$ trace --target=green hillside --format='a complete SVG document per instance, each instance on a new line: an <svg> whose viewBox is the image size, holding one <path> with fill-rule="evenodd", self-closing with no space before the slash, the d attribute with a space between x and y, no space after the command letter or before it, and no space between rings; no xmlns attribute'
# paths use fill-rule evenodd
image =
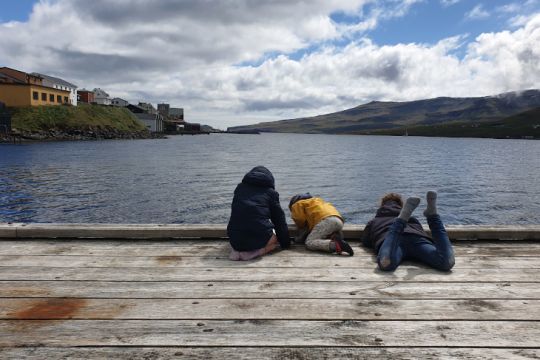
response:
<svg viewBox="0 0 540 360"><path fill-rule="evenodd" d="M231 127L229 131L244 131L248 130L264 132L326 133L331 134L386 133L401 132L405 127L409 128L418 127L426 132L432 131L431 126L435 126L459 123L458 127L440 128L450 133L455 130L458 134L461 125L470 124L473 128L483 123L498 121L508 117L540 106L540 90L529 90L520 92L514 92L484 97L458 98L442 97L438 98L405 102L387 102L375 101L349 109L329 114L241 126ZM497 132L503 136L507 136L502 132Z"/></svg>
<svg viewBox="0 0 540 360"><path fill-rule="evenodd" d="M406 130L409 136L430 136L453 137L468 137L491 138L527 138L540 139L540 107L505 118L501 120L478 123L462 122L449 123L437 125L406 127ZM402 135L406 132L404 127L399 129L381 130L370 132L357 132L357 134L396 135Z"/></svg>
<svg viewBox="0 0 540 360"><path fill-rule="evenodd" d="M33 107L11 108L12 118L12 128L20 132L60 131L65 132L73 131L104 130L114 130L120 132L133 132L146 131L145 126L134 117L132 115L129 110L122 108L81 104L78 106L45 106Z"/></svg>

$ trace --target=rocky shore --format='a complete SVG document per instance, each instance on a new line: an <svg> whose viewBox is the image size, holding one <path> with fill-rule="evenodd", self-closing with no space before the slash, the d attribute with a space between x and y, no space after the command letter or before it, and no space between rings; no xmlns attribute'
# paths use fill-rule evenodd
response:
<svg viewBox="0 0 540 360"><path fill-rule="evenodd" d="M109 129L94 128L85 130L76 129L61 131L60 130L38 131L20 131L14 128L11 135L0 134L0 142L6 143L21 142L57 141L84 141L97 140L120 139L149 139L164 138L166 137L162 134L153 133L146 130L134 131L123 131L113 128Z"/></svg>

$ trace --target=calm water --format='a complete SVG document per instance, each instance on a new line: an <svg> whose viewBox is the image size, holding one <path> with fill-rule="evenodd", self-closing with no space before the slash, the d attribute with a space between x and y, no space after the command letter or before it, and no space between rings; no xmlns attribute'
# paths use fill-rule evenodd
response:
<svg viewBox="0 0 540 360"><path fill-rule="evenodd" d="M284 210L292 194L309 191L334 203L349 223L364 224L376 210L378 198L387 191L423 196L428 189L438 189L441 215L447 224L540 224L540 141L351 136L280 134L248 135L177 136L162 140L43 143L26 145L0 145L0 222L59 222L138 223L227 223L234 188L248 170L257 165L266 165L274 174Z"/></svg>

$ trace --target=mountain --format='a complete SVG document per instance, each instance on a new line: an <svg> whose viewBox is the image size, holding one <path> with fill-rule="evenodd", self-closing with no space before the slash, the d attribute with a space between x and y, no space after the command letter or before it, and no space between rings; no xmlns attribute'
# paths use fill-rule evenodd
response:
<svg viewBox="0 0 540 360"><path fill-rule="evenodd" d="M496 121L540 106L540 90L528 90L520 92L510 92L494 96L466 98L458 98L442 97L431 99L406 102L385 102L375 101L346 110L325 115L268 122L251 125L231 127L229 131L257 130L263 132L325 133L332 134L365 134L376 133L384 130L401 129L419 126L428 126L457 123L479 124L485 122Z"/></svg>
<svg viewBox="0 0 540 360"><path fill-rule="evenodd" d="M406 128L409 136L429 136L452 137L502 138L527 139L540 139L540 107L498 120L493 121L475 122L449 122L440 124L415 126ZM403 128L394 128L396 129L377 130L371 133L377 135L404 135Z"/></svg>

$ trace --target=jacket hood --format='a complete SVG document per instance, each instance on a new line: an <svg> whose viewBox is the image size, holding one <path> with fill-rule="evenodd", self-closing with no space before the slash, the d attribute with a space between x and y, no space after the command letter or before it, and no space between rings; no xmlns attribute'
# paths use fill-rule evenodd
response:
<svg viewBox="0 0 540 360"><path fill-rule="evenodd" d="M298 194L293 196L290 200L289 205L289 209L291 209L292 205L297 202L301 200L309 199L312 198L312 195L308 192L304 194Z"/></svg>
<svg viewBox="0 0 540 360"><path fill-rule="evenodd" d="M275 188L275 181L272 173L266 167L262 166L256 166L245 175L241 183L247 184L264 187L269 187L273 189Z"/></svg>
<svg viewBox="0 0 540 360"><path fill-rule="evenodd" d="M395 201L387 201L377 210L376 217L393 217L398 216L401 211L402 207Z"/></svg>

